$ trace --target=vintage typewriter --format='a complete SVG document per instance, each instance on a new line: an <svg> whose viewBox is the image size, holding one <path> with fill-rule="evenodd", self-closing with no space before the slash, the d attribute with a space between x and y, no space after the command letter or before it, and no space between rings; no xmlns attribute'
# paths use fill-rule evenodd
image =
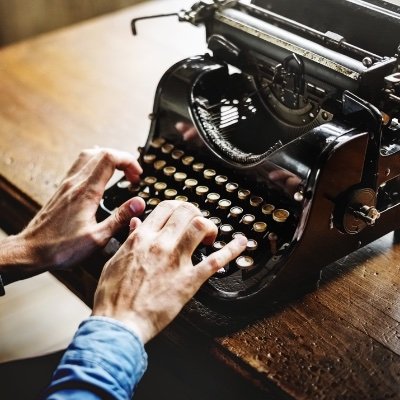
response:
<svg viewBox="0 0 400 400"><path fill-rule="evenodd" d="M218 226L219 234L214 245L199 248L193 258L198 260L222 247L239 231L249 238L246 251L209 280L199 292L199 297L217 306L263 302L283 296L318 279L321 268L400 226L400 11L392 2L351 0L306 0L295 2L280 0L241 1L203 0L195 3L191 9L177 13L179 20L205 26L209 53L180 61L166 72L157 88L147 144L140 150L140 162L144 170L142 182L136 186L123 179L106 191L98 213L99 220L105 218L124 201L133 196L141 196L147 203L146 217L162 200L171 199L191 202ZM131 22L135 32L139 18Z"/></svg>

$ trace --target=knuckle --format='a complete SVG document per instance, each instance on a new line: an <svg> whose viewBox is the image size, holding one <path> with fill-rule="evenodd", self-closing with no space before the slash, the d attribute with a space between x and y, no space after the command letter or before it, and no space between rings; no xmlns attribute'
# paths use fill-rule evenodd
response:
<svg viewBox="0 0 400 400"><path fill-rule="evenodd" d="M220 257L218 253L214 253L208 257L208 264L213 271L218 270L220 267L221 269L221 261Z"/></svg>

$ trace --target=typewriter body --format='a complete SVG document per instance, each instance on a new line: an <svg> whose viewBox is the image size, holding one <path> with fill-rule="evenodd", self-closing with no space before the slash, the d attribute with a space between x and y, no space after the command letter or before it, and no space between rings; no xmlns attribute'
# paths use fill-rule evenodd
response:
<svg viewBox="0 0 400 400"><path fill-rule="evenodd" d="M317 281L321 268L400 226L400 70L399 66L400 16L395 7L384 8L371 3L348 1L326 1L326 5L347 16L353 12L355 20L344 21L340 31L325 27L315 28L311 21L320 21L325 2L308 1L296 3L296 10L283 0L237 1L215 1L198 1L191 9L178 13L179 20L205 26L209 53L180 61L165 73L157 88L148 139L141 151L140 162L144 170L142 183L136 187L123 179L106 191L97 216L102 219L129 197L140 195L147 201L147 215L161 200L172 199L192 202L218 226L219 234L215 245L198 248L193 259L199 260L221 247L239 231L250 239L245 253L221 270L202 287L198 295L212 306L244 305L277 299ZM380 38L383 48L376 48L375 34L354 34L363 19L384 22L388 37ZM135 31L138 19L132 22ZM344 36L351 34L351 42Z"/></svg>

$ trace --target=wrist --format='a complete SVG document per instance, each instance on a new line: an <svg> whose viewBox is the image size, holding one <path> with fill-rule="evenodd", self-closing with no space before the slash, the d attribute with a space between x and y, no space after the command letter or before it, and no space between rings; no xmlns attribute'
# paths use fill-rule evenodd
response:
<svg viewBox="0 0 400 400"><path fill-rule="evenodd" d="M0 272L5 274L10 273L27 273L32 272L44 267L41 263L32 243L21 234L10 236L0 241Z"/></svg>

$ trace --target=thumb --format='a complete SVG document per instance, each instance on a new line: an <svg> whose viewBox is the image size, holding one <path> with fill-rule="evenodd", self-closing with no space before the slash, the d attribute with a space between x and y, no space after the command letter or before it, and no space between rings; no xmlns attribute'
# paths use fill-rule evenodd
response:
<svg viewBox="0 0 400 400"><path fill-rule="evenodd" d="M104 226L101 226L101 230L105 231L110 237L124 227L128 227L130 222L132 218L142 214L145 208L145 203L143 199L139 197L136 197L129 200L124 203L113 212L113 214L99 224Z"/></svg>

